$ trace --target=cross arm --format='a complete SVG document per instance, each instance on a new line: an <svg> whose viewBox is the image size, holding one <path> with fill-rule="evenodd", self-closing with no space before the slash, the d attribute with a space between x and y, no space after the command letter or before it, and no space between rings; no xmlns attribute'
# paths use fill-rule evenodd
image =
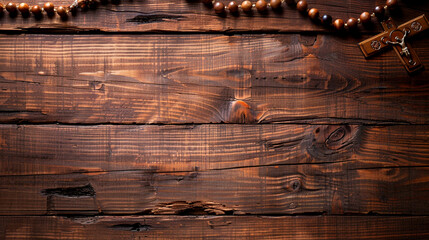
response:
<svg viewBox="0 0 429 240"><path fill-rule="evenodd" d="M419 33L428 29L429 29L429 22L425 15L422 15L405 23L399 26L398 29L403 30L403 29L407 29L411 30L408 35L408 37L411 37Z"/></svg>
<svg viewBox="0 0 429 240"><path fill-rule="evenodd" d="M389 32L383 32L373 37L363 41L359 43L359 46L361 50L365 57L366 58L367 58L381 51L389 46L389 45L384 43L381 39L386 38L389 36Z"/></svg>

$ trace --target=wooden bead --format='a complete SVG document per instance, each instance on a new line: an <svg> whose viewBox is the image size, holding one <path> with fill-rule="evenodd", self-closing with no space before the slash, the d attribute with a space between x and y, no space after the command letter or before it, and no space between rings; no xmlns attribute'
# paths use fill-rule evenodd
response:
<svg viewBox="0 0 429 240"><path fill-rule="evenodd" d="M308 5L306 1L304 0L302 0L298 2L297 5L297 10L301 12L306 12L308 7Z"/></svg>
<svg viewBox="0 0 429 240"><path fill-rule="evenodd" d="M280 8L282 3L282 1L280 0L270 0L270 5L272 9L276 9L275 10Z"/></svg>
<svg viewBox="0 0 429 240"><path fill-rule="evenodd" d="M266 1L264 0L258 0L255 5L256 9L260 12L265 12L267 9L268 5Z"/></svg>
<svg viewBox="0 0 429 240"><path fill-rule="evenodd" d="M396 0L387 0L386 2L386 6L389 8L394 8L398 6L398 1Z"/></svg>
<svg viewBox="0 0 429 240"><path fill-rule="evenodd" d="M43 10L48 14L53 14L55 10L54 5L52 3L48 2L44 4Z"/></svg>
<svg viewBox="0 0 429 240"><path fill-rule="evenodd" d="M359 18L362 24L369 24L371 21L371 14L368 12L363 12L360 16Z"/></svg>
<svg viewBox="0 0 429 240"><path fill-rule="evenodd" d="M228 4L228 8L231 13L237 13L239 9L239 5L234 1L232 1Z"/></svg>
<svg viewBox="0 0 429 240"><path fill-rule="evenodd" d="M215 2L213 7L214 7L215 12L218 14L223 14L225 11L225 5L221 2Z"/></svg>
<svg viewBox="0 0 429 240"><path fill-rule="evenodd" d="M9 2L6 6L6 10L11 14L15 14L17 11L17 7L15 3Z"/></svg>
<svg viewBox="0 0 429 240"><path fill-rule="evenodd" d="M18 6L18 10L20 11L22 15L28 15L29 13L30 8L28 4L26 3L20 3Z"/></svg>
<svg viewBox="0 0 429 240"><path fill-rule="evenodd" d="M355 30L357 28L358 24L358 23L357 19L352 17L353 18L349 18L347 22L347 27L351 30Z"/></svg>
<svg viewBox="0 0 429 240"><path fill-rule="evenodd" d="M3 14L4 9L4 5L0 3L0 15Z"/></svg>
<svg viewBox="0 0 429 240"><path fill-rule="evenodd" d="M380 6L376 6L374 9L374 13L377 18L382 19L384 18L385 11L384 7Z"/></svg>
<svg viewBox="0 0 429 240"><path fill-rule="evenodd" d="M328 26L332 24L332 17L329 15L323 15L321 20L324 25Z"/></svg>
<svg viewBox="0 0 429 240"><path fill-rule="evenodd" d="M39 17L42 15L42 9L39 5L35 5L31 7L31 12L34 16Z"/></svg>
<svg viewBox="0 0 429 240"><path fill-rule="evenodd" d="M245 12L250 12L252 9L252 2L247 0L245 1L243 1L241 5L242 10Z"/></svg>
<svg viewBox="0 0 429 240"><path fill-rule="evenodd" d="M238 5L235 1L231 1L228 5L228 8L231 13L237 13L238 11Z"/></svg>
<svg viewBox="0 0 429 240"><path fill-rule="evenodd" d="M336 29L340 31L344 29L344 21L341 19L336 19L334 22L334 26Z"/></svg>
<svg viewBox="0 0 429 240"><path fill-rule="evenodd" d="M67 8L63 6L58 6L60 7L57 7L56 11L58 15L62 18L67 18L68 14L67 16Z"/></svg>
<svg viewBox="0 0 429 240"><path fill-rule="evenodd" d="M317 20L318 20L319 16L319 10L315 8L311 8L308 13L309 18L314 21Z"/></svg>

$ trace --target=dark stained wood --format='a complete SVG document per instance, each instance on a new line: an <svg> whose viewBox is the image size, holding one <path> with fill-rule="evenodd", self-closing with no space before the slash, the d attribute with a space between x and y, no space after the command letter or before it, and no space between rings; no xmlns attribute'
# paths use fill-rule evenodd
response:
<svg viewBox="0 0 429 240"><path fill-rule="evenodd" d="M214 215L271 214L279 215L288 214L320 213L335 214L392 214L425 215L429 214L429 184L427 180L429 167L381 167L376 163L372 164L368 163L359 167L353 162L315 164L314 163L303 164L241 167L219 170L175 172L157 172L149 169L120 171L50 175L2 176L0 184L0 215L27 215L86 214L90 215L107 214L210 214Z"/></svg>
<svg viewBox="0 0 429 240"><path fill-rule="evenodd" d="M427 226L429 222L429 217L425 216L413 217L371 216L285 216L281 217L233 216L161 216L107 217L72 218L60 217L0 217L0 239L34 239L35 237L43 239L142 239L266 239L383 239L424 239L429 237Z"/></svg>
<svg viewBox="0 0 429 240"><path fill-rule="evenodd" d="M282 35L244 35L234 36L212 35L117 35L113 36L93 35L38 35L0 36L0 109L0 123L28 122L35 123L116 123L120 124L141 123L265 123L276 122L299 123L342 123L346 122L370 124L427 124L429 117L429 70L412 77L408 76L393 51L365 61L355 39L341 39L336 36L318 35L303 36L294 34ZM423 64L429 66L429 47L424 40L416 40L413 45L420 57Z"/></svg>
<svg viewBox="0 0 429 240"><path fill-rule="evenodd" d="M212 9L208 9L198 0L193 1L181 0L148 0L144 1L124 1L119 5L110 4L106 6L102 6L96 11L81 12L75 17L70 17L67 22L61 21L59 17L51 18L45 17L41 22L31 18L23 19L20 15L16 18L10 18L6 15L0 19L0 30L34 32L39 33L44 31L77 32L87 31L92 32L106 31L121 32L204 32L223 31L227 32L244 31L285 32L308 31L327 31L322 26L313 24L308 18L303 16L293 9L284 6L284 12L276 12L268 11L268 14L260 14L255 10L252 16L242 14L238 17L229 16L225 18L217 16ZM374 0L350 0L346 2L342 0L332 0L328 1L309 1L311 7L317 7L323 14L328 13L335 18L341 18L358 17L362 11L371 11L376 4ZM397 20L403 22L419 15L429 12L429 4L424 1L415 1L409 2L401 1L401 13L395 16ZM70 4L72 0L51 0L55 5ZM379 26L375 25L375 29L380 30ZM37 1L29 0L30 4Z"/></svg>
<svg viewBox="0 0 429 240"><path fill-rule="evenodd" d="M60 174L78 172L96 172L126 170L142 170L156 172L198 171L280 164L299 164L343 162L355 162L357 167L368 165L379 167L429 166L427 159L429 155L428 126L381 126L377 127L353 125L224 125L216 125L137 126L98 125L94 126L34 125L0 125L0 175Z"/></svg>
<svg viewBox="0 0 429 240"><path fill-rule="evenodd" d="M41 21L3 16L0 20L0 239L340 239L429 239L429 180L429 82L429 70L409 77L392 51L366 61L356 44L382 30L377 24L352 36L339 35L312 23L295 10L285 8L283 12L224 18L217 16L198 1L180 0L146 0L142 1L124 1L119 5L108 4L95 11L88 11L63 22L57 17ZM385 0L309 1L309 5L338 18L356 17L363 11L368 11ZM429 12L429 1L400 1L401 9L393 18L399 23ZM429 66L428 32L415 38L411 44L425 66ZM70 4L69 0L53 0L55 5Z"/></svg>

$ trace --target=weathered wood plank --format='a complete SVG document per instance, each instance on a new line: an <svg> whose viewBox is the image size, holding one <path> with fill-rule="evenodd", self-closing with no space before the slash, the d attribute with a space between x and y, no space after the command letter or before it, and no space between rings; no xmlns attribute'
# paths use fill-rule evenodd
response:
<svg viewBox="0 0 429 240"><path fill-rule="evenodd" d="M47 125L0 125L0 175L60 174L78 172L89 172L129 170L144 170L158 172L208 170L281 164L294 164L342 162L356 162L356 168L368 165L382 167L429 166L429 143L428 138L429 130L428 126L392 126L376 127L352 125L221 125L189 125L167 126L145 125L139 126L117 125L82 126Z"/></svg>
<svg viewBox="0 0 429 240"><path fill-rule="evenodd" d="M356 44L356 39L340 39L335 36L322 35L306 36L290 34L261 36L249 35L230 36L212 35L127 35L111 36L38 35L0 36L0 123L28 122L39 123L173 123L240 123L271 122L308 123L357 122L366 124L391 123L429 123L429 70L412 77L407 75L394 52L390 51L370 60L365 60ZM414 45L423 63L429 66L429 47L424 40L416 40Z"/></svg>
<svg viewBox="0 0 429 240"><path fill-rule="evenodd" d="M128 239L152 238L157 239L413 239L423 239L428 238L429 234L427 227L429 223L429 217L425 216L411 217L371 216L303 216L295 217L291 216L273 217L263 216L259 217L249 216L232 217L232 216L152 216L137 217L133 216L115 217L107 216L92 218L37 217L29 217L0 217L0 238L5 239Z"/></svg>
<svg viewBox="0 0 429 240"><path fill-rule="evenodd" d="M0 18L0 30L31 31L39 32L45 30L66 32L99 31L145 32L178 32L250 31L286 32L291 31L327 31L322 26L313 24L309 19L301 15L294 9L285 6L283 12L274 12L270 11L266 14L259 14L256 10L251 17L243 15L236 17L229 16L225 18L217 16L213 10L207 8L199 1L173 0L149 0L145 1L124 1L119 5L108 5L102 6L96 11L83 12L74 17L70 17L67 22L61 21L59 17L51 18L45 17L41 22L31 18L24 19L20 16L12 19L7 16ZM333 0L315 2L309 0L310 6L319 8L322 13L328 13L337 18L358 17L362 11L371 11L376 4L374 0ZM414 1L410 3L401 1L401 14L396 14L395 20L404 21L425 13L429 13L429 4L425 1ZM70 0L53 0L55 5L70 4ZM374 28L369 30L376 31L380 30L376 23ZM29 0L30 4L37 1Z"/></svg>
<svg viewBox="0 0 429 240"><path fill-rule="evenodd" d="M53 175L2 176L0 184L0 215L83 214L95 215L100 214L217 214L225 215L238 214L291 214L314 213L340 214L349 213L365 214L369 213L392 214L425 215L429 214L429 183L427 179L429 167L372 167L368 164L360 168L356 168L353 163L327 163L323 164L311 164L260 166L219 170L157 173L149 170L123 171Z"/></svg>

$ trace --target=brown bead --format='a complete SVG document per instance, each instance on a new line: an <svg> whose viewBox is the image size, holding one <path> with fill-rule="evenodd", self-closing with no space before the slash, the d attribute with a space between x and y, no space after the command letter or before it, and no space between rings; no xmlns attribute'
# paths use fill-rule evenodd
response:
<svg viewBox="0 0 429 240"><path fill-rule="evenodd" d="M59 16L63 18L66 18L68 16L67 13L67 8L63 6L58 6L60 7L57 7L56 11Z"/></svg>
<svg viewBox="0 0 429 240"><path fill-rule="evenodd" d="M340 31L344 29L344 21L341 19L336 19L334 22L334 26L336 29Z"/></svg>
<svg viewBox="0 0 429 240"><path fill-rule="evenodd" d="M0 15L3 14L4 9L4 5L0 3Z"/></svg>
<svg viewBox="0 0 429 240"><path fill-rule="evenodd" d="M17 7L15 3L10 2L6 5L6 9L9 13L13 14L17 12Z"/></svg>
<svg viewBox="0 0 429 240"><path fill-rule="evenodd" d="M54 13L54 9L55 9L53 4L49 2L48 2L46 3L45 3L43 8L45 12L49 14L53 14Z"/></svg>
<svg viewBox="0 0 429 240"><path fill-rule="evenodd" d="M244 1L242 2L241 7L244 12L250 12L252 8L252 4L251 1L245 0L247 1Z"/></svg>
<svg viewBox="0 0 429 240"><path fill-rule="evenodd" d="M396 0L387 0L386 2L386 6L389 8L394 8L398 6L398 1Z"/></svg>
<svg viewBox="0 0 429 240"><path fill-rule="evenodd" d="M267 2L264 0L258 0L255 5L256 9L260 12L263 12L267 10L267 6L268 6Z"/></svg>
<svg viewBox="0 0 429 240"><path fill-rule="evenodd" d="M238 5L235 1L231 1L228 5L228 8L231 13L237 13L238 11Z"/></svg>
<svg viewBox="0 0 429 240"><path fill-rule="evenodd" d="M296 8L297 6L297 10L301 12L306 12L308 7L308 5L306 1L304 0L302 0L298 2Z"/></svg>
<svg viewBox="0 0 429 240"><path fill-rule="evenodd" d="M28 14L29 14L30 7L29 6L27 3L21 3L18 5L18 9L23 15Z"/></svg>
<svg viewBox="0 0 429 240"><path fill-rule="evenodd" d="M327 14L323 15L321 19L323 25L324 24L326 26L330 26L332 23L332 17L329 15L325 15Z"/></svg>
<svg viewBox="0 0 429 240"><path fill-rule="evenodd" d="M35 5L31 7L31 13L37 17L40 17L38 16L42 15L42 8L40 6L36 5Z"/></svg>
<svg viewBox="0 0 429 240"><path fill-rule="evenodd" d="M382 19L384 18L385 11L384 7L380 6L376 6L374 9L374 14L375 14L377 18Z"/></svg>
<svg viewBox="0 0 429 240"><path fill-rule="evenodd" d="M225 5L221 2L215 2L214 5L214 9L217 14L223 14L225 11Z"/></svg>
<svg viewBox="0 0 429 240"><path fill-rule="evenodd" d="M308 13L309 18L313 20L317 20L319 17L319 10L315 8L311 8Z"/></svg>
<svg viewBox="0 0 429 240"><path fill-rule="evenodd" d="M353 30L357 28L358 24L358 23L357 19L352 17L353 18L349 18L347 22L347 27L351 30Z"/></svg>
<svg viewBox="0 0 429 240"><path fill-rule="evenodd" d="M371 21L371 14L368 12L363 12L360 16L359 18L362 24L369 24Z"/></svg>
<svg viewBox="0 0 429 240"><path fill-rule="evenodd" d="M272 9L279 9L281 7L282 1L280 0L270 0L270 5Z"/></svg>

